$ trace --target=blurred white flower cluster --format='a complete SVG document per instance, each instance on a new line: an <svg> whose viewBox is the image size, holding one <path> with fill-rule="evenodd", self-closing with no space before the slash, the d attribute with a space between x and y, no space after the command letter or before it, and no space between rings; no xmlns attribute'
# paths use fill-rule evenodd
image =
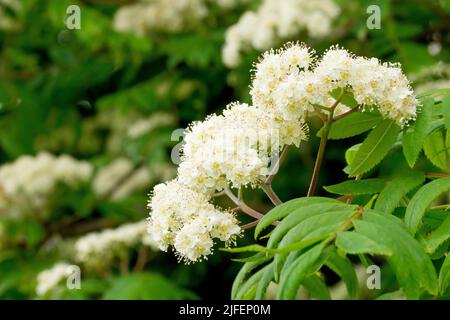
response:
<svg viewBox="0 0 450 320"><path fill-rule="evenodd" d="M234 8L242 3L249 2L249 0L175 0L168 1L166 0L142 0L137 3L124 6L119 9L115 15L113 24L115 30L122 32L130 32L141 35L147 34L149 32L178 32L198 27L208 15L212 4L217 5L219 9L228 10Z"/></svg>
<svg viewBox="0 0 450 320"><path fill-rule="evenodd" d="M70 275L71 271L71 265L67 263L63 262L58 262L60 263L55 264L52 268L45 270L39 273L37 277L37 282L36 291L37 295L42 296L44 295L53 289Z"/></svg>
<svg viewBox="0 0 450 320"><path fill-rule="evenodd" d="M231 68L235 67L240 64L242 54L252 48L259 51L263 51L275 46L281 41L291 38L299 34L302 30L306 30L310 37L322 37L328 35L332 29L332 21L340 14L340 9L333 0L263 0L261 6L255 11L249 11L243 14L239 21L228 29L225 36L225 43L222 50L222 59L225 65Z"/></svg>
<svg viewBox="0 0 450 320"><path fill-rule="evenodd" d="M441 61L437 63L430 66L424 67L416 73L409 75L410 80L414 83L415 90L418 93L423 93L429 90L433 90L442 89L450 87L450 64Z"/></svg>
<svg viewBox="0 0 450 320"><path fill-rule="evenodd" d="M90 163L77 160L67 155L57 156L44 152L42 152L35 156L22 156L12 163L6 164L0 167L0 214L16 218L32 213L37 214L36 210L43 209L59 182L70 187L75 187L80 183L88 181L90 179L93 169Z"/></svg>
<svg viewBox="0 0 450 320"><path fill-rule="evenodd" d="M75 259L83 264L88 268L103 268L111 263L114 258L122 256L127 253L129 249L140 244L154 248L156 248L154 243L149 237L146 231L147 222L145 220L134 223L124 224L114 229L108 229L98 232L92 232L78 239L75 243Z"/></svg>
<svg viewBox="0 0 450 320"><path fill-rule="evenodd" d="M286 120L305 116L307 111L313 111L315 106L329 107L336 101L329 95L333 90L341 88L352 93L358 104L362 107L371 108L376 107L384 117L392 119L401 125L415 118L418 104L408 80L398 64L382 63L377 59L354 56L347 51L338 47L332 47L324 53L320 59L316 58L312 50L303 45L295 44L290 44L281 50L266 52L260 62L256 66L251 89L252 103L265 110L274 110L278 116ZM340 108L337 113L345 112L346 108Z"/></svg>

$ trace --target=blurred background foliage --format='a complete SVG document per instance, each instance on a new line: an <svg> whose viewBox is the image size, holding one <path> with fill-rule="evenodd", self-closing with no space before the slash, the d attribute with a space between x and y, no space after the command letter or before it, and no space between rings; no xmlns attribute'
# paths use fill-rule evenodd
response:
<svg viewBox="0 0 450 320"><path fill-rule="evenodd" d="M153 30L142 32L119 32L114 26L114 18L120 8L137 3L130 0L19 0L0 0L0 163L4 167L26 155L34 156L46 152L55 156L69 155L77 161L86 161L93 169L91 177L74 186L58 183L47 197L45 206L31 209L28 215L11 216L7 205L0 206L0 299L21 299L43 298L62 299L128 299L229 298L230 285L241 264L230 260L230 255L217 251L208 261L186 266L177 262L173 254L164 254L140 243L131 244L117 257L98 270L81 264L81 290L68 290L63 282L41 295L36 295L37 275L60 261L79 264L73 254L76 239L90 233L145 219L148 215L146 207L147 195L154 184L173 178L176 168L170 159L172 148L179 143L179 137L172 138L172 132L223 108L232 101L251 102L248 95L252 64L261 53L254 49L245 52L239 65L232 69L225 67L221 57L227 29L238 21L245 11L257 9L261 0L238 1L226 9L217 1L207 0L207 16L176 31ZM450 67L450 0L363 0L355 1L335 0L341 11L333 23L332 32L324 37L310 39L304 31L291 38L278 40L274 48L289 40L304 41L321 53L331 45L338 44L357 54L400 63L417 91L449 85ZM274 181L274 188L284 200L305 195L310 178L318 143L315 133L320 123L312 121L310 142L304 142L299 150L291 151L282 169ZM328 185L342 181L346 177L344 151L361 139L330 142L318 185ZM69 30L65 26L66 8L75 4L81 8L81 29ZM367 29L367 6L376 4L381 8L381 29ZM262 211L270 209L270 204L258 191L246 192L248 203ZM395 153L378 169L387 174L405 165L403 160ZM100 171L114 165L118 168L114 174L100 178ZM125 185L138 170L142 179L131 185ZM252 240L249 235L239 240L243 244ZM5 188L9 181L0 181L1 188ZM433 166L423 159L423 166Z"/></svg>

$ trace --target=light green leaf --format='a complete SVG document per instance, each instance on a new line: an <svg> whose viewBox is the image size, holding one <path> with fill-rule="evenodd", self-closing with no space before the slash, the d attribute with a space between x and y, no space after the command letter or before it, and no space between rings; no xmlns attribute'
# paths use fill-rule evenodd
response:
<svg viewBox="0 0 450 320"><path fill-rule="evenodd" d="M396 177L391 181L387 185L381 192L378 197L375 205L375 209L379 212L387 214L391 214L395 209L406 194L421 184L425 181L425 175L421 172L413 171L408 174L409 175Z"/></svg>
<svg viewBox="0 0 450 320"><path fill-rule="evenodd" d="M358 280L353 266L349 259L345 257L340 256L335 249L330 251L327 259L324 264L341 277L345 284L350 298L355 299L358 294Z"/></svg>
<svg viewBox="0 0 450 320"><path fill-rule="evenodd" d="M450 93L449 93L445 95L442 100L442 105L441 110L443 114L444 121L447 132L450 132Z"/></svg>
<svg viewBox="0 0 450 320"><path fill-rule="evenodd" d="M235 278L233 284L232 283L231 295L231 299L235 299L238 292L245 281L245 279L250 272L256 268L270 259L270 257L265 254L266 253L260 252L255 255L255 261L248 262L244 264Z"/></svg>
<svg viewBox="0 0 450 320"><path fill-rule="evenodd" d="M445 292L450 285L450 254L448 254L445 259L441 267L439 275L439 284L440 292L441 294L445 293Z"/></svg>
<svg viewBox="0 0 450 320"><path fill-rule="evenodd" d="M353 222L357 232L363 234L372 240L384 245L392 250L393 254L387 258L394 268L397 279L403 288L407 296L411 298L418 298L423 288L433 295L438 295L438 283L435 269L430 258L426 253L422 245L415 239L411 235L406 229L400 219L392 215L387 215L381 214L373 210L366 210L363 215L363 221L357 220Z"/></svg>
<svg viewBox="0 0 450 320"><path fill-rule="evenodd" d="M388 119L384 120L375 127L364 141L358 151L351 165L350 172L351 177L362 174L370 170L382 160L389 151L396 141L400 128L394 121Z"/></svg>
<svg viewBox="0 0 450 320"><path fill-rule="evenodd" d="M450 178L442 178L433 181L423 186L413 197L409 203L405 215L405 223L408 229L414 234L415 234L420 224L425 211L433 201L436 198L441 194L449 190L450 188Z"/></svg>
<svg viewBox="0 0 450 320"><path fill-rule="evenodd" d="M431 235L425 239L426 243L426 251L430 254L434 253L435 250L444 242L448 239L450 238L450 215L447 216L447 217L442 223L436 230L432 231Z"/></svg>
<svg viewBox="0 0 450 320"><path fill-rule="evenodd" d="M331 125L328 137L330 139L342 139L352 137L358 135L371 129L375 126L382 121L381 115L372 113L362 112L356 112L348 115L340 119Z"/></svg>
<svg viewBox="0 0 450 320"><path fill-rule="evenodd" d="M263 275L260 280L258 284L255 296L255 299L260 300L265 299L268 286L272 281L274 277L273 267L273 263L272 263L268 265L268 266L265 270Z"/></svg>
<svg viewBox="0 0 450 320"><path fill-rule="evenodd" d="M434 165L443 170L446 171L448 166L447 161L447 150L444 138L443 132L440 130L435 130L430 134L426 137L423 146L424 152L426 156L430 161Z"/></svg>
<svg viewBox="0 0 450 320"><path fill-rule="evenodd" d="M304 197L302 198L293 199L282 204L269 211L259 222L255 229L255 238L256 240L262 231L273 223L277 221L282 219L288 215L293 211L298 208L309 205L325 203L341 203L334 199L322 197Z"/></svg>
<svg viewBox="0 0 450 320"><path fill-rule="evenodd" d="M298 257L282 275L277 294L277 299L293 299L296 297L298 290L304 279L319 270L326 258L322 253L325 245L322 243L317 245Z"/></svg>
<svg viewBox="0 0 450 320"><path fill-rule="evenodd" d="M340 232L337 237L336 242L336 246L347 253L352 254L360 254L367 253L373 255L384 255L388 256L392 255L392 251L385 246L363 235L356 232L351 232L348 231L344 232Z"/></svg>
<svg viewBox="0 0 450 320"><path fill-rule="evenodd" d="M431 122L432 118L432 107L434 103L433 99L428 99L424 101L423 105L417 115L416 122L406 129L403 135L403 152L406 159L410 167L413 167L418 157L421 150Z"/></svg>
<svg viewBox="0 0 450 320"><path fill-rule="evenodd" d="M380 192L384 187L384 179L366 179L364 180L349 180L342 182L338 184L328 186L324 186L325 190L331 193L342 195L353 195L372 194Z"/></svg>
<svg viewBox="0 0 450 320"><path fill-rule="evenodd" d="M330 300L331 298L329 290L326 284L322 278L316 274L306 277L303 281L303 285L308 291L311 297L320 300Z"/></svg>

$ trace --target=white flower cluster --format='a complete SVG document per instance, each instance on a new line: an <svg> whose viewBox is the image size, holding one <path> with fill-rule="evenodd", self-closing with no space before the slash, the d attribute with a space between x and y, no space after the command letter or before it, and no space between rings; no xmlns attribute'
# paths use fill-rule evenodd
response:
<svg viewBox="0 0 450 320"><path fill-rule="evenodd" d="M383 116L394 120L401 125L415 118L418 103L411 88L408 80L398 64L381 63L377 58L367 58L354 56L347 51L337 47L332 47L317 61L312 51L303 45L295 44L289 44L283 50L266 52L261 60L256 66L251 92L253 103L264 110L273 110L280 117L286 120L305 116L308 111L312 111L316 105L330 107L335 100L329 94L334 90L340 88L352 93L359 106L370 108L377 107ZM345 111L342 107L337 113Z"/></svg>
<svg viewBox="0 0 450 320"><path fill-rule="evenodd" d="M245 12L236 25L231 26L227 31L225 37L225 44L222 50L222 59L225 65L231 68L237 66L240 62L242 53L251 48L261 51L267 50L280 42L280 40L292 38L304 30L312 37L321 37L330 33L332 21L338 16L340 9L332 0L263 0L263 2L256 12L252 11Z"/></svg>
<svg viewBox="0 0 450 320"><path fill-rule="evenodd" d="M0 167L0 212L12 217L20 217L30 211L41 208L46 204L49 197L59 182L68 186L73 187L80 183L88 180L91 176L93 170L92 166L88 162L76 160L68 155L56 156L45 152L41 152L36 156L22 156L12 163L6 164Z"/></svg>
<svg viewBox="0 0 450 320"><path fill-rule="evenodd" d="M123 32L131 32L142 35L150 31L173 32L179 32L186 28L190 28L200 23L208 15L208 9L204 0L175 0L171 1L163 0L146 0L134 4L123 6L116 12L113 23L115 30Z"/></svg>
<svg viewBox="0 0 450 320"><path fill-rule="evenodd" d="M71 273L71 265L64 262L61 262L56 264L51 268L43 271L38 274L37 278L37 282L36 293L40 296L44 295L56 287L60 282L68 277Z"/></svg>
<svg viewBox="0 0 450 320"><path fill-rule="evenodd" d="M300 141L306 139L306 128L304 124L299 118L286 121L281 121L272 113L254 106L243 104L233 103L228 106L222 115L212 115L203 122L193 124L189 129L185 137L182 162L179 167L178 174L181 182L203 192L221 191L229 184L237 188L249 185L254 186L261 179L268 175L272 157L277 155L280 148L285 145L292 144L298 145Z"/></svg>
<svg viewBox="0 0 450 320"><path fill-rule="evenodd" d="M220 210L210 203L207 196L186 187L176 180L173 180L169 182L155 186L152 197L149 201L149 208L151 211L151 215L149 219L148 232L152 239L157 243L160 250L167 251L169 244L173 246L180 260L187 262L202 260L206 256L212 253L213 248L213 239L217 238L225 242L233 242L235 236L240 233L240 229L233 214L227 211Z"/></svg>
<svg viewBox="0 0 450 320"><path fill-rule="evenodd" d="M130 248L139 244L143 244L152 248L156 248L154 242L150 239L146 232L147 222L144 220L139 222L126 224L120 226L114 229L107 229L100 232L96 232L90 233L78 239L75 244L75 256L76 260L82 263L87 267L91 267L95 268L100 266L104 266L111 262L114 258L122 255Z"/></svg>
<svg viewBox="0 0 450 320"><path fill-rule="evenodd" d="M150 32L180 32L189 29L194 29L200 26L208 15L211 14L211 8L213 4L221 11L231 10L252 0L155 0L140 0L139 2L121 7L116 13L114 18L113 25L115 30L121 32L131 32L140 35L144 35Z"/></svg>

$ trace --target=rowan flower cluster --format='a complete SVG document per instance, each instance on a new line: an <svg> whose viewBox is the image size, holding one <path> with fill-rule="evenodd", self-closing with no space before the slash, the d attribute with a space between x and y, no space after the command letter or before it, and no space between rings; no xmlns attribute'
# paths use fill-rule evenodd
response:
<svg viewBox="0 0 450 320"><path fill-rule="evenodd" d="M157 244L160 250L167 251L169 246L173 246L177 253L178 259L187 262L202 260L206 256L212 253L213 247L213 239L216 238L226 242L233 242L234 238L240 231L237 221L232 213L227 211L218 209L212 204L208 202L209 198L204 194L195 191L183 185L178 180L173 180L169 182L155 186L152 196L149 202L148 206L151 211L151 215L149 219L148 232L151 237Z"/></svg>
<svg viewBox="0 0 450 320"><path fill-rule="evenodd" d="M149 201L150 216L149 221L149 233L162 250L166 251L172 245L180 259L187 261L198 261L211 253L214 238L230 242L239 232L237 221L231 213L214 207L209 201L215 192L224 190L229 195L229 188L256 187L272 173L271 166L275 155L284 147L292 144L298 147L300 142L306 139L308 129L305 122L308 112L334 108L336 113L343 113L351 108L337 105L339 100L332 97L331 92L337 89L352 93L356 101L363 107L377 106L381 114L394 120L401 125L415 117L417 102L406 78L398 65L382 64L376 59L357 57L338 47L331 47L319 60L312 50L301 44L291 43L279 51L267 51L256 65L251 91L253 106L233 102L220 114L209 115L205 121L194 123L188 128L184 141L182 161L178 169L178 176L176 180L156 186Z"/></svg>
<svg viewBox="0 0 450 320"><path fill-rule="evenodd" d="M225 65L231 68L235 67L240 63L242 54L252 48L262 52L276 45L281 41L291 38L299 34L302 30L306 30L310 37L323 37L330 33L333 20L338 16L340 10L333 0L263 0L261 6L255 11L249 11L243 14L238 23L230 27L227 31L225 37L225 44L222 50L222 59Z"/></svg>
<svg viewBox="0 0 450 320"><path fill-rule="evenodd" d="M0 213L17 218L36 211L44 206L58 183L64 184L70 187L74 187L80 183L85 182L90 179L93 169L90 163L76 160L68 155L57 156L44 152L42 152L35 156L21 156L15 162L4 165L0 167Z"/></svg>
<svg viewBox="0 0 450 320"><path fill-rule="evenodd" d="M308 111L314 111L316 106L330 107L336 101L329 95L333 90L341 88L353 94L354 98L362 108L370 109L376 107L383 116L394 120L401 125L415 118L418 103L408 80L398 64L381 63L378 59L354 56L344 49L337 47L331 47L320 59L316 58L313 52L305 46L297 44L290 44L281 50L276 51L272 50L264 54L262 59L256 65L251 91L252 103L265 110L274 110L278 116L286 120L305 116ZM346 108L342 108L335 113L345 112Z"/></svg>

